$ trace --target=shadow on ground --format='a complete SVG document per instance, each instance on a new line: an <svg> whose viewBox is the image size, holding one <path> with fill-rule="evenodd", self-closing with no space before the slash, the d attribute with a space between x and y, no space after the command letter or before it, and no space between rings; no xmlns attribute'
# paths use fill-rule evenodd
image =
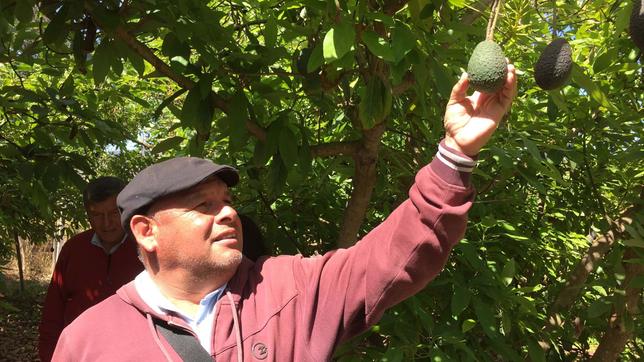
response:
<svg viewBox="0 0 644 362"><path fill-rule="evenodd" d="M40 319L42 303L48 284L40 281L25 281L24 291L20 291L19 282L11 277L0 274L0 320L0 361L39 361L37 353L38 325Z"/></svg>

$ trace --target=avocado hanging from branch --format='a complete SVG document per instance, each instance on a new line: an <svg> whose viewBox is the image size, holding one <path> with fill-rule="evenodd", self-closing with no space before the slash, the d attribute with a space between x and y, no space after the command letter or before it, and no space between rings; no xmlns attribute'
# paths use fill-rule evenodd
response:
<svg viewBox="0 0 644 362"><path fill-rule="evenodd" d="M485 40L477 44L469 60L467 71L470 81L470 83L474 90L485 93L495 93L501 89L505 83L507 75L507 61L502 49L497 43L493 41L493 34L502 4L502 0L495 0L492 5L490 17L488 23Z"/></svg>

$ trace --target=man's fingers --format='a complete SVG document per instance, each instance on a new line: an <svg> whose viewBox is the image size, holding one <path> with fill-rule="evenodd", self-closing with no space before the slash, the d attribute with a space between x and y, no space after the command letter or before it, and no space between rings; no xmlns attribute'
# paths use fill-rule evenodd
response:
<svg viewBox="0 0 644 362"><path fill-rule="evenodd" d="M462 101L466 98L467 94L467 90L469 86L469 81L467 73L463 72L458 82L453 86L450 97L449 104L458 103Z"/></svg>
<svg viewBox="0 0 644 362"><path fill-rule="evenodd" d="M501 97L501 101L505 107L509 107L512 100L516 95L517 91L517 83L516 70L513 64L508 64L508 73L505 86L502 91Z"/></svg>

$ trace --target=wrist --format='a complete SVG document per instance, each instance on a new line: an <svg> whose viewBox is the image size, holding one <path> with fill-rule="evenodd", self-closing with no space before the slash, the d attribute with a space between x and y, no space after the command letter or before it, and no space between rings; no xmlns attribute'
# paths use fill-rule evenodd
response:
<svg viewBox="0 0 644 362"><path fill-rule="evenodd" d="M451 137L447 135L444 139L444 145L449 148L460 153L472 158L476 158L477 155L478 157L479 150L477 149L473 149L462 147Z"/></svg>

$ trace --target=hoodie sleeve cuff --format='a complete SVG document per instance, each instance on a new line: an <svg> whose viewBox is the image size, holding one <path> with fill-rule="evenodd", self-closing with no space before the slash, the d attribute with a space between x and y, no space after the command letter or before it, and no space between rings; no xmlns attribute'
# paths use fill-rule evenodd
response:
<svg viewBox="0 0 644 362"><path fill-rule="evenodd" d="M470 157L445 145L445 141L443 139L438 146L438 151L434 159L430 164L430 166L435 173L447 182L454 185L466 187L470 185L470 177L473 170L476 165L476 157Z"/></svg>

